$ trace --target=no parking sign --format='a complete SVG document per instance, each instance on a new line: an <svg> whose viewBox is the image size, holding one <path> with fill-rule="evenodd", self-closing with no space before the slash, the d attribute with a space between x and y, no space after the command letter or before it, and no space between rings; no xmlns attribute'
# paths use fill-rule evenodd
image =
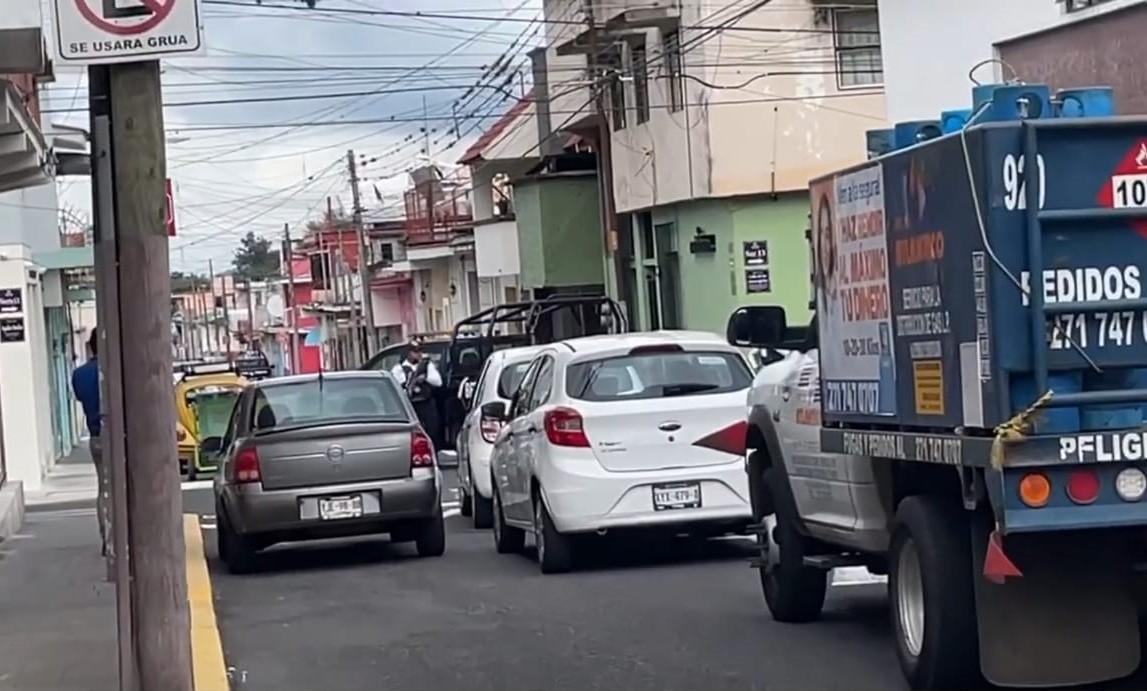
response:
<svg viewBox="0 0 1147 691"><path fill-rule="evenodd" d="M200 20L199 0L53 0L53 12L56 54L60 62L72 64L94 64L141 61L198 54L204 52Z"/></svg>

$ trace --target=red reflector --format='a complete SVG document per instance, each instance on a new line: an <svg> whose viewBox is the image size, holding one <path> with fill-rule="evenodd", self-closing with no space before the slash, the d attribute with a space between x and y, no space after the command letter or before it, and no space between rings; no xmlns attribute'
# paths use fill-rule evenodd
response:
<svg viewBox="0 0 1147 691"><path fill-rule="evenodd" d="M662 344L639 346L634 348L629 351L630 356L665 353L679 353L684 351L678 344L666 343L668 344Z"/></svg>
<svg viewBox="0 0 1147 691"><path fill-rule="evenodd" d="M1090 470L1076 470L1070 475L1066 489L1068 496L1075 504L1090 504L1097 499L1100 488L1100 481L1097 473Z"/></svg>
<svg viewBox="0 0 1147 691"><path fill-rule="evenodd" d="M696 441L693 445L737 456L745 456L746 450L748 423L744 420L740 420L729 426L712 433Z"/></svg>
<svg viewBox="0 0 1147 691"><path fill-rule="evenodd" d="M547 437L550 443L556 446L589 448L590 444L584 430L582 417L579 412L571 408L559 407L547 411L544 416L544 426Z"/></svg>
<svg viewBox="0 0 1147 691"><path fill-rule="evenodd" d="M233 466L233 479L235 483L241 484L259 482L261 481L261 466L259 457L255 448L248 448L240 451L236 456Z"/></svg>
<svg viewBox="0 0 1147 691"><path fill-rule="evenodd" d="M417 429L412 432L411 445L411 468L419 468L432 467L434 464L434 451L432 443L429 437L420 429Z"/></svg>
<svg viewBox="0 0 1147 691"><path fill-rule="evenodd" d="M1003 584L1008 577L1022 577L1023 575L1019 568L1012 562L1003 549L1002 539L997 531L993 531L990 535L984 562L983 574L988 580L996 584Z"/></svg>

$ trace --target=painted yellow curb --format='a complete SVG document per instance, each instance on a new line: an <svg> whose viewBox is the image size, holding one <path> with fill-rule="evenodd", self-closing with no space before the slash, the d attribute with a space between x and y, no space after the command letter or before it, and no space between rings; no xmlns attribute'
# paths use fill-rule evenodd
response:
<svg viewBox="0 0 1147 691"><path fill-rule="evenodd" d="M184 514L184 534L186 549L186 565L191 631L192 659L195 691L230 691L221 638L215 614L212 589L198 514Z"/></svg>

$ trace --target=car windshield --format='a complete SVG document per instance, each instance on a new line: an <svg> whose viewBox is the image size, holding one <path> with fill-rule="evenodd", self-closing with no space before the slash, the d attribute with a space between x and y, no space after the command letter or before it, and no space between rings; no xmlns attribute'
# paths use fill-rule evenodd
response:
<svg viewBox="0 0 1147 691"><path fill-rule="evenodd" d="M391 379L379 377L313 379L306 381L277 384L260 388L256 393L254 426L256 430L263 430L322 425L361 420L382 421L407 421L407 414L401 393Z"/></svg>
<svg viewBox="0 0 1147 691"><path fill-rule="evenodd" d="M498 379L497 394L500 398L507 400L511 399L518 387L530 363L529 359L521 362L509 364L505 366Z"/></svg>
<svg viewBox="0 0 1147 691"><path fill-rule="evenodd" d="M198 434L201 439L214 436L222 436L228 426L232 411L241 390L237 387L209 387L208 389L194 392L194 396L188 396L194 411Z"/></svg>
<svg viewBox="0 0 1147 691"><path fill-rule="evenodd" d="M733 392L747 389L753 377L744 360L736 354L718 351L692 351L688 352L651 352L578 362L567 368L566 391L572 398L590 401L618 401Z"/></svg>

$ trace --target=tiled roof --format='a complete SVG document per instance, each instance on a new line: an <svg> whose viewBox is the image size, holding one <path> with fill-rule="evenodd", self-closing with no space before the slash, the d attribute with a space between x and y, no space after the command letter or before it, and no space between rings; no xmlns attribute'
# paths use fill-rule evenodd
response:
<svg viewBox="0 0 1147 691"><path fill-rule="evenodd" d="M459 164L469 164L481 159L488 148L499 141L501 136L509 126L513 124L527 109L534 100L528 97L520 99L509 109L487 130L470 146L459 160Z"/></svg>

